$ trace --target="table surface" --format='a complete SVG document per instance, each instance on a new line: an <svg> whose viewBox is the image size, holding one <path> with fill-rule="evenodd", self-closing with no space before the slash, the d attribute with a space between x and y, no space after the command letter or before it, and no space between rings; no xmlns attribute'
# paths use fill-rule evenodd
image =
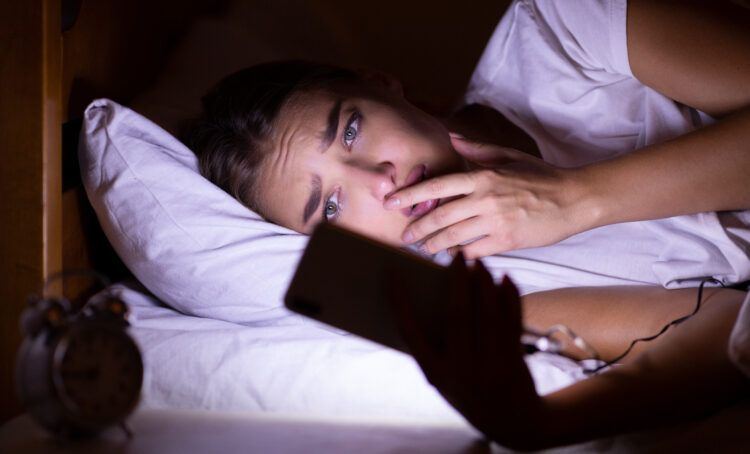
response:
<svg viewBox="0 0 750 454"><path fill-rule="evenodd" d="M153 410L141 409L128 419L128 425L134 436L130 438L118 427L107 429L97 438L73 441L56 439L38 427L28 415L19 416L0 427L0 454L95 453L141 454L202 453L288 453L365 454L406 453L453 454L505 453L509 451L495 444L490 445L475 431L467 426L418 425L414 423L336 421L260 414L219 412L194 410ZM747 429L750 418L750 401L745 401L721 411L706 419L650 431L622 435L538 452L548 454L565 454L586 452L629 453L698 452L750 452L750 433Z"/></svg>
<svg viewBox="0 0 750 454"><path fill-rule="evenodd" d="M227 454L235 452L250 453L354 453L358 454L381 453L488 453L492 451L489 444L476 432L467 427L439 426L426 426L410 424L389 424L296 419L253 414L171 410L140 410L130 417L127 424L134 435L129 439L123 430L116 428L107 429L97 438L73 441L56 439L38 427L28 415L19 416L0 427L0 453L73 453L77 454L96 453L134 453L143 454L194 453L206 452Z"/></svg>

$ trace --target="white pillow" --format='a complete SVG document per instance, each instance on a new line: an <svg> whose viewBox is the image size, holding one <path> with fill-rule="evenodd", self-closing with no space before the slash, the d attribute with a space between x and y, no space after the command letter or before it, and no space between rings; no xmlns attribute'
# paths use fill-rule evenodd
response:
<svg viewBox="0 0 750 454"><path fill-rule="evenodd" d="M86 108L79 150L79 158L83 182L89 199L110 242L128 268L155 296L180 311L195 315L239 322L252 322L272 319L288 314L280 303L307 240L306 236L267 222L199 174L195 155L177 139L143 116L108 99L98 99Z"/></svg>

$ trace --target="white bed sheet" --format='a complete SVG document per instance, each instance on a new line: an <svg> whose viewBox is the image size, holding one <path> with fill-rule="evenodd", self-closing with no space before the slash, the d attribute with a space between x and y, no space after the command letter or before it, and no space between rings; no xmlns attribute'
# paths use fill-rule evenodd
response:
<svg viewBox="0 0 750 454"><path fill-rule="evenodd" d="M124 282L110 288L130 307L130 331L140 346L146 370L141 405L147 408L202 409L262 412L310 417L370 421L407 421L455 425L465 425L463 418L450 407L426 380L415 361L410 356L350 335L342 335L315 325L292 314L270 322L242 324L184 315L162 304L135 282ZM584 377L576 362L551 355L537 354L527 360L539 393L548 393Z"/></svg>
<svg viewBox="0 0 750 454"><path fill-rule="evenodd" d="M159 409L201 409L263 413L298 419L355 422L369 424L416 424L422 426L458 426L474 430L441 397L428 383L411 357L352 336L344 336L310 324L293 315L267 323L240 324L185 315L163 305L135 281L119 283L110 288L130 306L131 333L141 348L146 371L140 408ZM750 446L750 439L744 429L750 413L750 402L739 403L706 419L656 430L615 436L539 452L551 453L594 452L619 453L709 451L742 452ZM580 367L571 361L550 355L537 354L526 359L539 392L547 393L583 377ZM493 444L492 453L511 452Z"/></svg>

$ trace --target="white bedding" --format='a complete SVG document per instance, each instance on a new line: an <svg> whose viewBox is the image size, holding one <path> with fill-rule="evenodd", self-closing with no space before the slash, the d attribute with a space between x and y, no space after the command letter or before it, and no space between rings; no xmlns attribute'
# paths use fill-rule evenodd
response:
<svg viewBox="0 0 750 454"><path fill-rule="evenodd" d="M414 360L409 356L350 335L342 335L313 325L292 314L272 321L241 324L185 315L163 305L135 282L125 282L111 287L130 307L130 331L141 348L146 370L141 405L148 408L196 408L241 411L256 411L312 417L375 421L417 421L421 423L464 424L462 419L427 382ZM547 393L582 377L580 367L572 361L549 355L537 354L527 360L539 392Z"/></svg>
<svg viewBox="0 0 750 454"><path fill-rule="evenodd" d="M350 336L344 336L301 322L294 314L274 322L240 324L185 315L161 304L136 282L124 282L111 287L130 307L131 333L141 348L146 371L140 408L199 409L263 412L296 419L359 422L369 424L416 424L420 426L459 426L474 431L437 393L427 382L411 357ZM741 402L704 420L657 430L616 436L544 451L549 453L596 452L620 453L649 452L744 452L750 445L744 429L750 414L750 403ZM527 359L538 390L544 394L582 377L580 368L572 362L554 356L537 354ZM493 444L492 453L510 452Z"/></svg>

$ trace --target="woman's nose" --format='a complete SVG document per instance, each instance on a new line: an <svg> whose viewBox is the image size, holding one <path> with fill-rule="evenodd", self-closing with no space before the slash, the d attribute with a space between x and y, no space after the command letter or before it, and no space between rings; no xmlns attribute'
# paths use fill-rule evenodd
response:
<svg viewBox="0 0 750 454"><path fill-rule="evenodd" d="M386 196L395 189L395 168L391 162L384 162L371 167L355 167L352 171L352 177L357 180L366 187L373 197L380 201L384 200Z"/></svg>

